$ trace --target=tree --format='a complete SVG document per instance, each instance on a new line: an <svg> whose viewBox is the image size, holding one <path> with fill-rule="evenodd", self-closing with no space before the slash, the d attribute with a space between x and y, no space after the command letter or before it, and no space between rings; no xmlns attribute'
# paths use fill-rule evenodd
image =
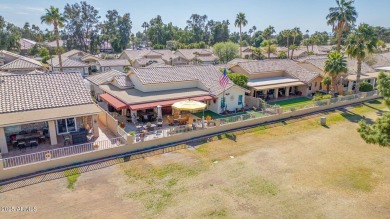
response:
<svg viewBox="0 0 390 219"><path fill-rule="evenodd" d="M39 54L42 59L43 64L44 63L47 63L47 60L50 59L50 54L48 49L43 47L44 48L39 49Z"/></svg>
<svg viewBox="0 0 390 219"><path fill-rule="evenodd" d="M342 55L344 54L335 51L334 52L330 52L328 55L328 59L325 61L324 68L325 73L331 78L331 93L333 96L336 91L337 85L337 80L342 73L346 73L348 69L347 68L347 63L346 58Z"/></svg>
<svg viewBox="0 0 390 219"><path fill-rule="evenodd" d="M356 87L355 92L358 92L360 83L362 62L368 54L372 54L377 45L378 40L376 35L372 27L366 24L361 24L349 37L347 41L346 52L350 58L353 58L357 60L357 68L356 83Z"/></svg>
<svg viewBox="0 0 390 219"><path fill-rule="evenodd" d="M282 31L281 30L280 35L284 38L286 38L286 46L288 50L287 53L287 58L289 58L289 45L290 47L289 43L291 34L291 30L287 29Z"/></svg>
<svg viewBox="0 0 390 219"><path fill-rule="evenodd" d="M332 79L328 76L327 76L323 78L322 84L326 86L327 92L328 94L329 92L329 90L331 89L329 89L332 82Z"/></svg>
<svg viewBox="0 0 390 219"><path fill-rule="evenodd" d="M247 84L248 80L248 76L242 74L234 73L228 73L228 76L229 78L234 84L243 88L248 88Z"/></svg>
<svg viewBox="0 0 390 219"><path fill-rule="evenodd" d="M337 33L337 51L340 52L341 46L341 41L342 33L353 25L356 21L356 19L358 15L356 11L354 5L353 7L354 0L336 0L336 5L338 6L329 8L329 13L326 18L327 20L327 24L332 26L333 32Z"/></svg>
<svg viewBox="0 0 390 219"><path fill-rule="evenodd" d="M213 47L213 51L219 58L222 63L226 63L232 60L237 57L238 57L239 50L239 46L236 44L232 42L219 42L221 43L216 43Z"/></svg>
<svg viewBox="0 0 390 219"><path fill-rule="evenodd" d="M146 47L148 42L147 35L147 30L149 26L150 25L146 22L143 22L142 27L143 28L144 28L145 41L145 45Z"/></svg>
<svg viewBox="0 0 390 219"><path fill-rule="evenodd" d="M59 35L58 28L62 28L64 26L64 22L66 21L64 17L59 11L59 9L54 7L55 6L52 6L48 9L44 9L46 10L46 14L42 16L41 17L41 23L44 23L48 25L53 25L55 33L56 39L57 48L59 61L60 70L61 72L63 71L62 64L61 53L61 49L59 43L60 38Z"/></svg>
<svg viewBox="0 0 390 219"><path fill-rule="evenodd" d="M360 135L367 143L372 144L377 144L381 146L388 147L390 146L390 112L385 112L383 116L377 119L374 124L369 124L363 120L360 121L358 131ZM381 72L378 78L378 89L380 93L384 98L386 104L390 109L390 74Z"/></svg>
<svg viewBox="0 0 390 219"><path fill-rule="evenodd" d="M92 32L98 28L100 16L99 15L99 11L84 1L79 2L81 3L69 4L65 4L63 16L64 16L66 20L64 28L64 32L67 38L67 45L68 49L78 48L79 49L87 52L90 46L94 47L97 45L91 45L90 43ZM96 35L95 35L93 40L96 41Z"/></svg>
<svg viewBox="0 0 390 219"><path fill-rule="evenodd" d="M199 42L201 41L205 41L205 36L207 20L208 19L207 15L192 14L189 20L187 20L187 25L186 29L190 31L192 34L192 39L191 43Z"/></svg>
<svg viewBox="0 0 390 219"><path fill-rule="evenodd" d="M128 45L130 41L131 32L132 26L132 22L130 18L130 14L126 13L122 16L120 16L118 12L115 10L109 10L106 15L107 21L105 21L103 25L103 29L104 39L109 41L111 43L112 47L115 52L119 52L125 49Z"/></svg>
<svg viewBox="0 0 390 219"><path fill-rule="evenodd" d="M238 27L239 27L240 39L240 58L242 58L242 27L245 27L248 23L248 21L247 21L244 13L240 12L239 14L238 12L235 22L235 26Z"/></svg>
<svg viewBox="0 0 390 219"><path fill-rule="evenodd" d="M298 27L296 27L291 30L291 35L293 38L293 42L291 46L289 48L292 50L290 58L291 60L293 59L293 55L295 50L298 46L300 44L296 44L296 40L298 36L302 36L302 33Z"/></svg>
<svg viewBox="0 0 390 219"><path fill-rule="evenodd" d="M268 45L268 49L267 54L268 52L268 58L270 58L271 48L272 36L275 32L275 30L273 26L270 26L268 27L264 30L262 35L265 40L267 40L268 44L266 45Z"/></svg>

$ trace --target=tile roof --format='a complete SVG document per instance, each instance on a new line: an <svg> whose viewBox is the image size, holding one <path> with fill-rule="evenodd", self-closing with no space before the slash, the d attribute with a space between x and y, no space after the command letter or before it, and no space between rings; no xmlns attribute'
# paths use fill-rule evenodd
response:
<svg viewBox="0 0 390 219"><path fill-rule="evenodd" d="M390 66L390 53L381 53L377 54L373 54L372 56L374 61L374 64L371 66L375 68L382 67L386 67Z"/></svg>
<svg viewBox="0 0 390 219"><path fill-rule="evenodd" d="M325 56L311 56L299 60L301 61L309 63L315 66L323 71L324 69L324 64L327 59L327 57ZM354 59L347 58L347 64L348 72L349 74L358 72L357 71L357 61ZM375 70L369 66L364 62L362 62L362 73L366 73L375 72Z"/></svg>
<svg viewBox="0 0 390 219"><path fill-rule="evenodd" d="M130 79L127 75L117 75L113 77L113 80L115 80L118 86L116 87L123 89L130 88L134 87L134 85Z"/></svg>
<svg viewBox="0 0 390 219"><path fill-rule="evenodd" d="M42 68L43 66L40 62L29 58L26 58L22 57L24 58L19 58L6 64L2 66L0 66L0 69L4 70L21 69L31 69Z"/></svg>
<svg viewBox="0 0 390 219"><path fill-rule="evenodd" d="M193 66L186 66L164 67L138 68L132 68L132 70L143 84L152 84L165 83L187 81L198 81L202 83L206 88L210 90L211 94L217 95L223 92L224 88L220 86L219 81L221 74L219 68L211 65L195 65ZM227 90L234 85L229 79L229 83L226 88Z"/></svg>
<svg viewBox="0 0 390 219"><path fill-rule="evenodd" d="M24 50L28 50L32 48L36 43L37 42L28 39L22 38L21 38L19 42L20 44L20 49Z"/></svg>
<svg viewBox="0 0 390 219"><path fill-rule="evenodd" d="M160 58L153 58L155 59L149 58L141 58L134 60L135 61L141 65L148 65L156 63L165 64L164 60Z"/></svg>
<svg viewBox="0 0 390 219"><path fill-rule="evenodd" d="M112 80L115 76L126 76L126 74L122 72L120 72L116 70L110 70L110 71L102 73L95 74L86 78L86 79L94 84L99 85L100 85Z"/></svg>
<svg viewBox="0 0 390 219"><path fill-rule="evenodd" d="M55 39L54 41L48 42L45 44L48 45L50 47L57 47L57 44ZM63 40L59 40L59 43L60 47L64 46L64 42L66 41Z"/></svg>
<svg viewBox="0 0 390 219"><path fill-rule="evenodd" d="M65 57L61 55L62 61L62 67L88 67L89 65L81 61L78 61L73 59L69 59L69 58L65 56ZM48 63L51 64L51 61L54 67L59 67L59 60L58 56L54 56L52 59L52 61L51 60L48 60Z"/></svg>
<svg viewBox="0 0 390 219"><path fill-rule="evenodd" d="M156 56L160 55L162 60L166 61L164 62L169 62L171 57L173 58L174 55L173 54L171 50L126 50L122 52L125 53L131 61L132 60L133 60L145 58L148 56Z"/></svg>
<svg viewBox="0 0 390 219"><path fill-rule="evenodd" d="M313 72L301 67L295 62L291 60L285 59L280 59L274 60L271 59L267 60L253 61L243 62L239 62L237 65L244 69L250 74L254 74L266 72L270 72L281 71L285 72L293 77L297 78L302 81L306 83L312 80L321 74L317 72Z"/></svg>
<svg viewBox="0 0 390 219"><path fill-rule="evenodd" d="M178 52L182 54L185 58L185 59L190 60L195 59L195 56L197 56L193 53L199 53L198 59L201 60L201 57L210 57L209 59L205 58L205 60L215 61L218 60L218 57L214 55L211 49L179 49L175 52L177 53Z"/></svg>
<svg viewBox="0 0 390 219"><path fill-rule="evenodd" d="M0 113L6 113L53 108L89 104L93 103L93 102L81 76L79 73L58 73L56 74L28 74L18 75L0 76L0 103Z"/></svg>
<svg viewBox="0 0 390 219"><path fill-rule="evenodd" d="M98 62L100 66L130 66L130 64L128 60L122 59L109 59L105 60L99 60Z"/></svg>
<svg viewBox="0 0 390 219"><path fill-rule="evenodd" d="M17 59L18 58L27 58L23 56L12 52L10 52L6 50L0 50L0 53L5 54L9 56L13 57Z"/></svg>

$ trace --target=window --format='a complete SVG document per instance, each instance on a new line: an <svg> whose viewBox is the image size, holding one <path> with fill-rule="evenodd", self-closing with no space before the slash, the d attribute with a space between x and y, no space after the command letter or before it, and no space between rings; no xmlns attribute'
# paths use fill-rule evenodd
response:
<svg viewBox="0 0 390 219"><path fill-rule="evenodd" d="M225 97L222 97L221 100L221 107L222 109L225 108Z"/></svg>
<svg viewBox="0 0 390 219"><path fill-rule="evenodd" d="M316 88L317 87L317 83L316 81L314 87Z"/></svg>
<svg viewBox="0 0 390 219"><path fill-rule="evenodd" d="M71 132L75 132L77 131L76 120L75 118L66 118L68 119L63 119L57 120L57 130L58 134L63 134Z"/></svg>
<svg viewBox="0 0 390 219"><path fill-rule="evenodd" d="M238 98L238 105L243 105L243 101L242 98L243 100L243 95L239 95Z"/></svg>

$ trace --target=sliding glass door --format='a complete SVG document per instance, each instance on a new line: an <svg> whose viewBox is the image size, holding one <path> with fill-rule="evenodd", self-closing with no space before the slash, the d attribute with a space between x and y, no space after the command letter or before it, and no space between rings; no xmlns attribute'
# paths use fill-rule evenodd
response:
<svg viewBox="0 0 390 219"><path fill-rule="evenodd" d="M63 119L57 120L57 133L60 134L64 134L72 132L76 132L77 130L76 119L74 118L66 118L68 119Z"/></svg>

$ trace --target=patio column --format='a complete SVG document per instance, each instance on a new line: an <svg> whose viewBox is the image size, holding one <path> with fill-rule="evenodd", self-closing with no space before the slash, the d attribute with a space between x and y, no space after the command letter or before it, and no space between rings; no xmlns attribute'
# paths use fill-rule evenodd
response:
<svg viewBox="0 0 390 219"><path fill-rule="evenodd" d="M58 144L57 140L56 127L55 123L56 121L54 120L50 120L52 121L48 121L49 130L50 140L51 145L55 145Z"/></svg>
<svg viewBox="0 0 390 219"><path fill-rule="evenodd" d="M7 153L8 153L8 149L7 145L6 138L5 134L4 129L3 127L0 127L0 149L2 154Z"/></svg>
<svg viewBox="0 0 390 219"><path fill-rule="evenodd" d="M288 97L289 97L289 93L290 87L286 87L285 90L285 96Z"/></svg>
<svg viewBox="0 0 390 219"><path fill-rule="evenodd" d="M122 116L126 116L126 109L122 109L121 112Z"/></svg>
<svg viewBox="0 0 390 219"><path fill-rule="evenodd" d="M278 97L279 88L275 88L274 96L276 100Z"/></svg>
<svg viewBox="0 0 390 219"><path fill-rule="evenodd" d="M93 133L94 137L99 137L99 133L98 120L98 115L92 115L92 121L93 129Z"/></svg>
<svg viewBox="0 0 390 219"><path fill-rule="evenodd" d="M348 91L352 91L353 83L353 81L348 81Z"/></svg>
<svg viewBox="0 0 390 219"><path fill-rule="evenodd" d="M131 117L131 119L134 125L137 121L137 111L136 110L132 110L130 111Z"/></svg>

